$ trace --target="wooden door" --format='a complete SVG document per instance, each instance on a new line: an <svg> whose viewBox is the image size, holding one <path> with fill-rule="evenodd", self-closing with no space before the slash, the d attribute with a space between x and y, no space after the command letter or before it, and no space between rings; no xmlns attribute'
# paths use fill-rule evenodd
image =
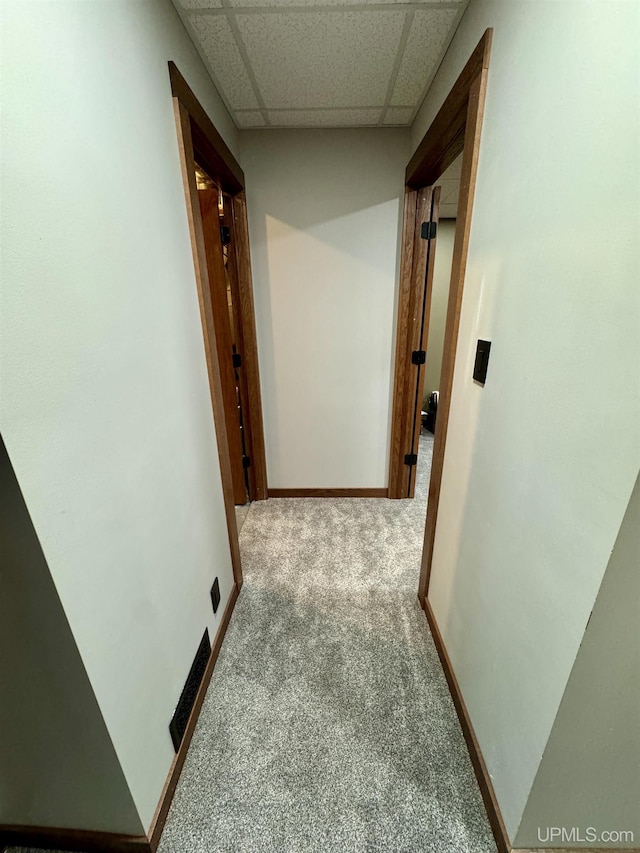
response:
<svg viewBox="0 0 640 853"><path fill-rule="evenodd" d="M406 370L409 378L406 414L407 418L406 427L405 473L402 479L403 491L407 497L413 497L415 492L415 478L421 428L421 415L423 400L426 356L436 248L440 187L427 187L418 191L416 225L415 229L411 283L409 348L406 354Z"/></svg>
<svg viewBox="0 0 640 853"><path fill-rule="evenodd" d="M243 450L250 466L246 469L246 478L249 500L255 500L258 490L256 480L256 471L253 433L250 414L252 405L250 396L246 357L245 332L243 325L242 296L240 287L238 226L235 215L233 198L223 193L223 214L221 222L228 230L230 242L227 248L227 263L229 294L229 312L234 352L236 356L235 376L239 397L240 412L242 424Z"/></svg>
<svg viewBox="0 0 640 853"><path fill-rule="evenodd" d="M233 335L230 316L227 281L220 228L223 223L220 214L218 188L198 190L208 271L212 309L223 398L226 427L231 465L234 500L236 505L245 504L248 498L245 476L240 407L233 357Z"/></svg>

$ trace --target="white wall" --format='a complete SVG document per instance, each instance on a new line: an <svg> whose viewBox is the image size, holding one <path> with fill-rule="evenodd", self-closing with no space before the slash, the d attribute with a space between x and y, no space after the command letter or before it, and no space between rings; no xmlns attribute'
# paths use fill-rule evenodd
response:
<svg viewBox="0 0 640 853"><path fill-rule="evenodd" d="M448 298L449 294L456 220L446 219L438 223L436 246L436 253L433 277L424 380L424 401L435 390L439 390L441 373Z"/></svg>
<svg viewBox="0 0 640 853"><path fill-rule="evenodd" d="M93 2L2 2L2 13L2 431L42 547L109 732L144 826L148 828L174 754L167 727L205 626L216 633L208 592L216 573L220 578L223 611L233 581L167 64L174 59L231 147L237 147L236 132L169 0Z"/></svg>
<svg viewBox="0 0 640 853"><path fill-rule="evenodd" d="M625 844L603 843L605 847L625 846L637 849L640 836L640 647L638 640L640 605L640 477L636 482L559 709L516 839L517 847L537 847L541 838L547 840L546 827L581 827L583 837L590 826L599 834L613 830L630 832ZM557 840L545 846L555 847Z"/></svg>
<svg viewBox="0 0 640 853"><path fill-rule="evenodd" d="M10 824L92 829L142 835L144 830L79 655L4 445L0 436L0 667L0 729L3 738L0 753L0 824Z"/></svg>
<svg viewBox="0 0 640 853"><path fill-rule="evenodd" d="M619 2L517 2L472 0L413 129L413 144L417 144L487 26L495 28L445 463L429 595L512 837L518 826L640 465L638 233L640 229L638 90L638 3ZM486 387L472 383L475 342L479 336L493 341Z"/></svg>
<svg viewBox="0 0 640 853"><path fill-rule="evenodd" d="M269 486L279 488L313 487L385 487L387 482L398 233L409 144L408 130L373 130L279 131L242 132L241 153L246 176Z"/></svg>

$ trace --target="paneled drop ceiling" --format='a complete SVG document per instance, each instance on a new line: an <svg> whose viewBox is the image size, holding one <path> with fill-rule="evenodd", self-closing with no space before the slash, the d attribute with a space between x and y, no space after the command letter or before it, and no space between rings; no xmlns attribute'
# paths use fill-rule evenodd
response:
<svg viewBox="0 0 640 853"><path fill-rule="evenodd" d="M173 0L229 111L239 128L306 127L404 126L411 124L455 31L468 0L420 0L406 3L395 0L212 0Z"/></svg>

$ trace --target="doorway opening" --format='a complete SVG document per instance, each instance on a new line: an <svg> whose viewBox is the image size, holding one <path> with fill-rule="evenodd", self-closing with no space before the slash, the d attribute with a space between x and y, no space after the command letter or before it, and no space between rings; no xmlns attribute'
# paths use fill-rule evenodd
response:
<svg viewBox="0 0 640 853"><path fill-rule="evenodd" d="M421 424L421 436L429 436L432 442L436 429L445 333L449 290L453 259L462 158L460 154L450 167L437 180L440 193L437 239L432 288L429 310L428 331L425 343L425 363L424 380L420 396L422 401Z"/></svg>
<svg viewBox="0 0 640 853"><path fill-rule="evenodd" d="M424 544L418 594L422 606L426 601L438 510L465 273L487 81L492 34L490 28L484 34L409 162L405 176L405 192L398 314L388 497L393 498L413 497L422 418L433 423L434 432L433 455L428 493ZM442 347L442 358L437 393L437 409L429 419L429 404L423 409L423 391L429 336L440 204L450 202L452 183L459 185L455 232Z"/></svg>
<svg viewBox="0 0 640 853"><path fill-rule="evenodd" d="M242 583L238 530L250 501L267 499L267 484L263 428L244 177L243 171L174 63L170 62L169 69L202 325L234 577L238 588Z"/></svg>
<svg viewBox="0 0 640 853"><path fill-rule="evenodd" d="M256 499L256 483L255 470L251 471L253 446L249 413L251 408L244 355L245 350L238 268L238 243L233 212L233 198L207 173L206 168L196 161L195 170L205 249L219 369L221 381L233 492L238 528L242 527L250 502Z"/></svg>
<svg viewBox="0 0 640 853"><path fill-rule="evenodd" d="M413 443L412 452L416 455L405 468L407 496L420 502L425 518L430 481L440 396L440 385L444 348L446 322L455 237L461 162L461 154L437 181L437 185L433 187L430 217L432 238L429 242L428 252L432 257L425 259L425 268L430 270L422 283L422 308L417 312L420 319L420 342L417 354L413 356L408 378L413 396L411 432Z"/></svg>
<svg viewBox="0 0 640 853"><path fill-rule="evenodd" d="M428 342L423 336L425 326L429 331L436 246L425 249L424 243L437 239L437 218L440 211L424 206L429 195L444 205L448 200L444 190L450 168L459 169L459 186L443 341L436 414L434 420L433 456L430 476L418 594L418 598L425 613L451 692L498 849L511 849L491 782L428 597L443 469L469 240L493 31L488 28L476 47L409 162L405 176L405 201L402 241L389 483L389 498L410 497L411 483L409 468L418 461L410 450L415 447L417 424L414 414L417 407L415 388L421 389L424 383L419 374L426 362Z"/></svg>

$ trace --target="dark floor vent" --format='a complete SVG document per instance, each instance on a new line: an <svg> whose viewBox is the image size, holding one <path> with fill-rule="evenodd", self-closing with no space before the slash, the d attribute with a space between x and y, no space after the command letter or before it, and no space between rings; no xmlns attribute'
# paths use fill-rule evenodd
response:
<svg viewBox="0 0 640 853"><path fill-rule="evenodd" d="M211 647L208 629L206 629L193 662L187 679L169 726L171 737L176 753L179 748L186 729L187 723L195 702L198 690L202 681L211 652Z"/></svg>

